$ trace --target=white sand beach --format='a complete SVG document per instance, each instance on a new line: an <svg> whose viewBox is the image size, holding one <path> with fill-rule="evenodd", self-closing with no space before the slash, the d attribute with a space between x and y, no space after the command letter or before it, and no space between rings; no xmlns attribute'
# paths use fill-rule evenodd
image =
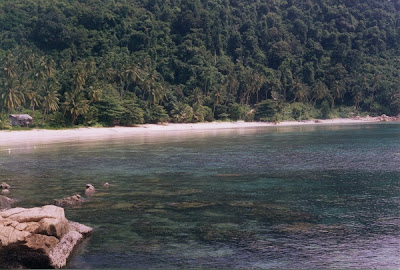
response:
<svg viewBox="0 0 400 270"><path fill-rule="evenodd" d="M16 144L22 144L63 142L79 140L79 141L86 140L90 141L97 140L105 140L111 138L125 137L139 135L163 135L170 134L171 131L193 131L229 129L243 129L269 127L286 127L295 126L318 125L332 125L349 124L370 123L386 121L398 121L399 118L382 116L380 117L368 117L344 118L321 120L293 121L286 121L278 123L264 122L245 122L241 121L235 122L220 122L192 123L178 124L174 123L152 124L146 124L133 127L127 127L93 128L89 127L83 128L54 130L38 129L15 131L0 131L0 146Z"/></svg>

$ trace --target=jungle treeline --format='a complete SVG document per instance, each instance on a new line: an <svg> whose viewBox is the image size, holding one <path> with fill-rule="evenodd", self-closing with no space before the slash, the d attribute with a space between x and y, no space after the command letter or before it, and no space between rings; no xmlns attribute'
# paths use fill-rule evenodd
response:
<svg viewBox="0 0 400 270"><path fill-rule="evenodd" d="M400 0L81 0L0 0L0 125L5 126L10 113L28 113L33 115L37 127L58 127L78 125L131 125L143 123L174 122L197 122L219 120L274 121L316 118L345 117L361 114L380 115L397 115L400 111Z"/></svg>

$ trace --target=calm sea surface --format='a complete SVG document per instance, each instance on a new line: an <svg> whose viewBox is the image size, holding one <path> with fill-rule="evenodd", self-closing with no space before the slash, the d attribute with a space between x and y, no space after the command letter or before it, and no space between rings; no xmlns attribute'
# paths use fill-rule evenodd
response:
<svg viewBox="0 0 400 270"><path fill-rule="evenodd" d="M9 178L12 191L9 197L19 199L18 206L29 207L51 204L56 199L83 192L86 184L90 183L97 187L97 193L79 207L66 209L67 218L94 227L94 234L83 243L68 264L68 268L256 268L400 268L400 123L281 128L262 128L243 130L172 132L157 136L145 135L90 143L77 140L69 143L0 145L0 180ZM112 185L108 189L101 187L106 180Z"/></svg>

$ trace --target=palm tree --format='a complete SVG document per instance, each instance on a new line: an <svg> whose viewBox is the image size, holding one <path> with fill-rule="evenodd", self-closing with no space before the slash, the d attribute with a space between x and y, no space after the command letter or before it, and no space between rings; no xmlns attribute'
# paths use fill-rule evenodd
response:
<svg viewBox="0 0 400 270"><path fill-rule="evenodd" d="M59 95L57 87L58 85L53 82L46 82L44 93L42 105L44 115L43 118L44 120L50 112L58 111L59 107Z"/></svg>
<svg viewBox="0 0 400 270"><path fill-rule="evenodd" d="M83 88L84 84L85 85L87 77L87 73L84 69L80 69L75 73L74 78L75 89L74 92L76 93L80 92Z"/></svg>
<svg viewBox="0 0 400 270"><path fill-rule="evenodd" d="M96 88L92 86L90 86L88 95L89 93L90 102L88 103L94 103L98 101L102 98L103 94L103 92L100 88Z"/></svg>
<svg viewBox="0 0 400 270"><path fill-rule="evenodd" d="M189 122L193 120L193 110L189 105L182 102L180 102L175 104L174 103L174 107L172 111L171 110L172 117L176 123L177 122L180 123L185 122Z"/></svg>
<svg viewBox="0 0 400 270"><path fill-rule="evenodd" d="M147 94L147 101L152 105L156 105L163 101L166 95L165 87L164 86L162 82L160 82L160 77L156 70L149 73L148 74L142 82L143 94L143 100Z"/></svg>
<svg viewBox="0 0 400 270"><path fill-rule="evenodd" d="M5 76L7 80L10 80L15 78L16 76L16 69L17 65L13 55L12 53L8 55L7 56L4 63L2 67L5 73Z"/></svg>
<svg viewBox="0 0 400 270"><path fill-rule="evenodd" d="M23 93L20 89L19 81L17 80L11 80L5 83L5 89L1 96L3 104L6 108L7 108L8 112L12 112L15 108L18 108L22 106L25 102L25 98Z"/></svg>
<svg viewBox="0 0 400 270"><path fill-rule="evenodd" d="M355 109L358 110L360 106L360 102L362 101L364 96L363 93L362 89L360 88L356 88L353 95L354 105L355 103Z"/></svg>
<svg viewBox="0 0 400 270"><path fill-rule="evenodd" d="M240 84L240 83L237 78L236 74L233 72L231 72L228 76L226 85L227 87L228 95L231 96L235 96L239 88Z"/></svg>
<svg viewBox="0 0 400 270"><path fill-rule="evenodd" d="M41 105L41 102L42 98L39 93L38 91L33 90L29 90L26 95L27 95L29 102L29 104L32 109L32 116L34 115L35 107L37 107Z"/></svg>
<svg viewBox="0 0 400 270"><path fill-rule="evenodd" d="M256 93L256 103L258 103L259 99L259 93L265 81L265 77L256 72L252 72L250 79L250 82L249 87L250 93ZM248 95L247 98L247 104L249 104L249 96L251 95Z"/></svg>
<svg viewBox="0 0 400 270"><path fill-rule="evenodd" d="M345 84L343 80L339 81L335 81L334 83L332 99L332 109L334 106L336 98L337 99L342 99L343 101L344 94L346 89L345 88Z"/></svg>
<svg viewBox="0 0 400 270"><path fill-rule="evenodd" d="M204 101L203 91L198 87L196 87L193 91L193 103L198 103L196 104L202 105Z"/></svg>
<svg viewBox="0 0 400 270"><path fill-rule="evenodd" d="M129 88L129 87L132 83L136 83L141 80L142 76L142 72L140 68L137 66L125 66L125 65L117 72L118 80L119 78L120 90L120 94L121 98L123 98L126 92Z"/></svg>
<svg viewBox="0 0 400 270"><path fill-rule="evenodd" d="M294 102L298 101L301 102L308 102L308 98L310 93L309 91L309 87L301 82L297 81L294 86L295 97L293 101Z"/></svg>
<svg viewBox="0 0 400 270"><path fill-rule="evenodd" d="M193 106L193 118L199 122L204 122L205 118L207 114L207 110L205 109L208 107L203 106L199 103L196 102Z"/></svg>
<svg viewBox="0 0 400 270"><path fill-rule="evenodd" d="M212 92L213 106L213 115L215 119L215 115L216 105L220 104L223 100L225 96L225 88L221 85L217 85L215 89Z"/></svg>
<svg viewBox="0 0 400 270"><path fill-rule="evenodd" d="M79 116L84 114L88 112L89 110L89 102L84 96L82 92L81 94L77 95L75 95L74 99L73 99L71 104L70 111L72 119L72 123L74 124L78 117Z"/></svg>
<svg viewBox="0 0 400 270"><path fill-rule="evenodd" d="M165 89L162 83L155 83L151 89L150 93L149 91L148 101L149 101L151 105L159 105L164 99L166 95Z"/></svg>
<svg viewBox="0 0 400 270"><path fill-rule="evenodd" d="M331 97L330 94L328 87L323 82L319 81L314 85L312 95L313 102L313 106L315 106L315 105L318 100L322 100L326 98L330 98Z"/></svg>
<svg viewBox="0 0 400 270"><path fill-rule="evenodd" d="M45 57L41 57L40 60L40 69L39 73L40 77L44 79L51 78L54 76L55 68L54 68L56 64L55 63L53 60L49 59L45 59Z"/></svg>
<svg viewBox="0 0 400 270"><path fill-rule="evenodd" d="M64 95L64 101L62 105L63 109L63 116L64 118L66 114L70 109L71 108L74 97L74 93L72 92L65 92Z"/></svg>

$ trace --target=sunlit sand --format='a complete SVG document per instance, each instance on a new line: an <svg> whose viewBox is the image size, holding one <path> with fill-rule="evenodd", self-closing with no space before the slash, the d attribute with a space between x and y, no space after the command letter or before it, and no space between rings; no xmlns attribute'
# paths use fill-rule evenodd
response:
<svg viewBox="0 0 400 270"><path fill-rule="evenodd" d="M359 118L355 118L318 120L296 121L286 121L278 123L264 122L245 122L241 121L235 122L222 122L190 123L180 124L174 123L152 124L139 125L134 127L126 127L82 128L55 130L37 129L18 131L0 131L0 145L10 145L32 143L47 143L80 140L78 141L87 140L89 141L138 135L161 136L169 134L174 131L200 131L228 129L244 129L268 127L285 127L296 126L319 125L354 124L365 123L371 123L385 121L389 120L393 121L393 118L383 119L380 117L369 117ZM12 148L7 150L11 152Z"/></svg>

